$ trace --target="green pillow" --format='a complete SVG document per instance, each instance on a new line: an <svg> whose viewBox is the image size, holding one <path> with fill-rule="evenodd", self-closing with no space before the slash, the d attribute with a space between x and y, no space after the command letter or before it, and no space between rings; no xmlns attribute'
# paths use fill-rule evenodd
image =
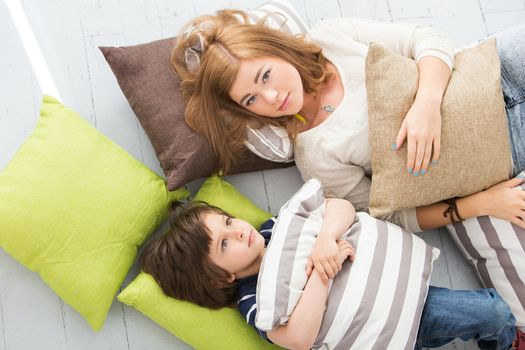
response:
<svg viewBox="0 0 525 350"><path fill-rule="evenodd" d="M137 248L165 218L171 202L188 196L187 190L167 191L164 180L96 130L75 112L65 107L54 98L46 96L41 107L41 116L35 129L0 175L0 246L10 255L31 270L38 273L45 282L68 304L80 313L96 331L102 327L112 302L136 256Z"/></svg>
<svg viewBox="0 0 525 350"><path fill-rule="evenodd" d="M189 302L179 300L165 295L151 275L141 272L133 282L118 296L118 300L138 310L179 338L198 350L276 350L280 348L267 342L259 336L252 326L248 325L237 309L229 308L224 308L217 310L208 309Z"/></svg>
<svg viewBox="0 0 525 350"><path fill-rule="evenodd" d="M224 181L222 177L215 175L206 179L197 193L194 198L195 201L204 201L211 205L221 208L233 216L244 220L252 224L255 228L259 228L263 222L269 219L272 215L254 205L251 200L241 193L230 184L228 182Z"/></svg>
<svg viewBox="0 0 525 350"><path fill-rule="evenodd" d="M237 309L225 308L218 310L211 310L186 301L182 301L166 296L153 278L148 274L141 272L137 278L118 296L118 300L137 309L179 338L197 349L229 350L240 349L238 350L281 349L265 341L256 333L252 326L248 325ZM218 176L212 176L204 182L194 199L208 202L225 210L236 217L249 221L254 227L258 227L272 215L259 209L245 196L238 191L231 185Z"/></svg>

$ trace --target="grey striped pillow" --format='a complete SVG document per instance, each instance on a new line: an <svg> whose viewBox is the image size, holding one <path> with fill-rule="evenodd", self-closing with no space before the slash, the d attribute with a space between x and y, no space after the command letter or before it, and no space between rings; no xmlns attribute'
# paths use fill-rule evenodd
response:
<svg viewBox="0 0 525 350"><path fill-rule="evenodd" d="M525 230L507 221L487 216L471 218L461 222L446 226L450 235L466 258L475 268L483 284L489 288L495 288L507 303L516 318L516 325L525 330ZM521 185L517 190L525 190L525 185ZM525 171L518 175L525 176Z"/></svg>
<svg viewBox="0 0 525 350"><path fill-rule="evenodd" d="M357 220L343 236L356 248L356 257L353 263L346 261L331 285L327 305L320 330L313 348L326 346L331 349L413 349L427 293L432 264L439 254L439 250L426 245L423 240L393 224L378 220L365 213L357 213ZM307 259L312 249L323 218L324 199L319 181L312 178L281 208L259 275L257 289L257 309L256 326L267 331L287 322L300 297L307 280L305 271Z"/></svg>
<svg viewBox="0 0 525 350"><path fill-rule="evenodd" d="M244 144L248 149L261 158L276 162L289 162L293 161L293 145L283 127L265 125L257 129L247 128L246 138ZM247 13L250 19L254 23L265 17L267 25L272 28L279 29L287 33L295 35L305 35L308 30L307 26L290 3L284 0L274 0L268 2L253 10Z"/></svg>

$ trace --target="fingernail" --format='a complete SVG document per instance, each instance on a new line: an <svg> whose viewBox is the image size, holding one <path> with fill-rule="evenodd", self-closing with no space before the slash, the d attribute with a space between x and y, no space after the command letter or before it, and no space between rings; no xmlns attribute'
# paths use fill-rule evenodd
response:
<svg viewBox="0 0 525 350"><path fill-rule="evenodd" d="M422 169L420 173L422 175L424 175L426 172L426 170Z"/></svg>
<svg viewBox="0 0 525 350"><path fill-rule="evenodd" d="M414 172L413 176L414 174L414 177L417 177L419 174L419 172L415 171L417 172Z"/></svg>
<svg viewBox="0 0 525 350"><path fill-rule="evenodd" d="M391 146L391 149L394 150L397 148L397 144L395 143L394 142Z"/></svg>
<svg viewBox="0 0 525 350"><path fill-rule="evenodd" d="M411 175L413 171L413 169L411 168L409 168L408 171Z"/></svg>

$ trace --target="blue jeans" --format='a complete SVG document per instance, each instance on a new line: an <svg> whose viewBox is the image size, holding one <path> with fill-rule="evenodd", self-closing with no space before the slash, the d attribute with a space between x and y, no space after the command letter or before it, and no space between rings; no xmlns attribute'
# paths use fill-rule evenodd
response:
<svg viewBox="0 0 525 350"><path fill-rule="evenodd" d="M458 291L430 286L422 316L415 349L419 350L423 347L438 347L446 344L457 338L464 340L475 339L481 349L508 349L511 345L516 333L514 325L515 319L508 306L494 289L482 289L471 291Z"/></svg>
<svg viewBox="0 0 525 350"><path fill-rule="evenodd" d="M497 47L501 63L501 73L502 87L508 120L510 139L512 148L513 168L513 177L525 169L525 26L521 25L496 33Z"/></svg>

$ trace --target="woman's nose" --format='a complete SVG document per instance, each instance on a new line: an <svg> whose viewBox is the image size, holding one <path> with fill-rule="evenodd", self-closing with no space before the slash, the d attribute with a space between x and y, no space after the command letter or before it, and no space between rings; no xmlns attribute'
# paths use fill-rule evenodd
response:
<svg viewBox="0 0 525 350"><path fill-rule="evenodd" d="M277 90L270 88L268 88L263 90L263 96L266 101L270 104L274 104L277 100L277 94L278 96Z"/></svg>

